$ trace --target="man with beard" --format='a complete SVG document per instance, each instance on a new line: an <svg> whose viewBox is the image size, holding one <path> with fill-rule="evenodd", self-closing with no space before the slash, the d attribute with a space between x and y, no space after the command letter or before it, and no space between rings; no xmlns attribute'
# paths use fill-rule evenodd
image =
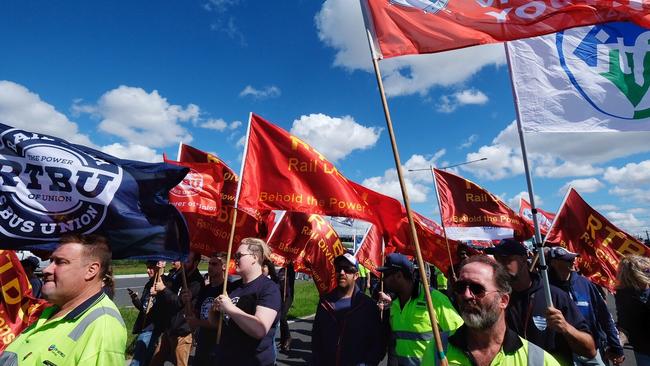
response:
<svg viewBox="0 0 650 366"><path fill-rule="evenodd" d="M407 366L428 365L421 361L426 347L434 338L425 295L424 288L415 274L414 264L404 255L397 253L392 253L387 256L384 266L376 269L383 273L384 284L387 291L396 294L392 298L383 292L379 292L380 307L389 305L390 311L389 317L392 339L389 348L389 365ZM463 321L453 307L448 297L436 289L429 289L436 315L436 320L443 338L452 333L462 325Z"/></svg>
<svg viewBox="0 0 650 366"><path fill-rule="evenodd" d="M357 288L356 281L359 276L358 262L352 254L346 253L335 258L334 263L337 280L337 288L328 294L322 297L317 308L312 331L312 364L325 366L340 365L377 365L385 355L385 332L381 319L379 310L375 302Z"/></svg>
<svg viewBox="0 0 650 366"><path fill-rule="evenodd" d="M537 346L520 337L506 326L505 312L509 302L512 289L509 282L509 275L502 266L486 256L474 256L464 261L458 274L458 279L454 284L453 291L464 325L450 338L446 354L449 365L474 365L478 366L497 365L520 366L528 365L535 366L554 366L559 365L552 356ZM434 365L434 344L429 344L422 364Z"/></svg>
<svg viewBox="0 0 650 366"><path fill-rule="evenodd" d="M596 357L595 344L586 321L579 311L575 304L565 292L554 286L550 285L550 289L553 306L549 308L546 303L542 282L539 275L529 272L527 260L527 252L522 243L512 239L504 239L497 246L484 250L488 254L493 254L496 260L505 267L511 278L512 292L506 314L506 322L508 327L527 340L541 347L555 357L561 365L573 365L573 353L589 358Z"/></svg>

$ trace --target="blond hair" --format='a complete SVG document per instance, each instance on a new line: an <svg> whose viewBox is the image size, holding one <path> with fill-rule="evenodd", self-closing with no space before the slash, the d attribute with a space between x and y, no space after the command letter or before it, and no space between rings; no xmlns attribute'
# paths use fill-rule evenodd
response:
<svg viewBox="0 0 650 366"><path fill-rule="evenodd" d="M248 237L241 240L240 245L246 245L249 251L255 253L257 256L259 265L263 265L265 260L270 260L271 251L269 247L264 240L257 238L252 237Z"/></svg>
<svg viewBox="0 0 650 366"><path fill-rule="evenodd" d="M622 258L619 264L617 276L618 286L619 289L626 288L633 288L637 290L643 290L650 286L650 258L637 255L627 255Z"/></svg>

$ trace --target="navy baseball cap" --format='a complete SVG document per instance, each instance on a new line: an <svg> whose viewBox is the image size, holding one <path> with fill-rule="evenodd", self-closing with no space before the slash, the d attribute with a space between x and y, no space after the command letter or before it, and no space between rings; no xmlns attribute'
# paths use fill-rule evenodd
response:
<svg viewBox="0 0 650 366"><path fill-rule="evenodd" d="M512 239L504 239L499 242L499 244L493 247L486 248L484 251L485 254L498 255L504 255L502 256L511 255L516 255L527 256L527 250L525 246L520 242L516 240Z"/></svg>
<svg viewBox="0 0 650 366"><path fill-rule="evenodd" d="M414 270L414 265L405 255L398 253L392 253L387 256L385 261L384 266L378 267L377 271L381 272L385 272L393 270L400 270L404 271L413 272Z"/></svg>
<svg viewBox="0 0 650 366"><path fill-rule="evenodd" d="M571 252L564 248L559 246L557 247L551 247L549 251L548 256L549 258L554 259L566 261L573 261L576 257L580 256L578 255L580 254Z"/></svg>

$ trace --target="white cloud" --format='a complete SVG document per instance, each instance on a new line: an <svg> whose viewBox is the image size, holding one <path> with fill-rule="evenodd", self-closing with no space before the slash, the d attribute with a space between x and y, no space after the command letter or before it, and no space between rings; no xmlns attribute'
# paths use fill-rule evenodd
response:
<svg viewBox="0 0 650 366"><path fill-rule="evenodd" d="M484 67L490 65L501 65L505 64L503 45L487 45L435 54L404 56L381 61L380 65L384 79L384 85L388 96L396 96L417 94L424 95L434 86L438 85L447 86L460 83L472 76ZM371 58L364 26L359 2L346 0L326 0L315 18L319 38L322 42L336 50L334 65L351 71L358 70L372 72Z"/></svg>
<svg viewBox="0 0 650 366"><path fill-rule="evenodd" d="M228 124L222 119L211 119L209 120L204 122L199 125L199 126L203 128L216 130L218 131L222 131L228 128Z"/></svg>
<svg viewBox="0 0 650 366"><path fill-rule="evenodd" d="M619 209L618 206L611 204L603 204L601 205L592 206L595 207L593 208L599 211L615 211Z"/></svg>
<svg viewBox="0 0 650 366"><path fill-rule="evenodd" d="M530 203L530 197L529 193L525 191L521 191L513 197L509 199L504 198L509 207L513 209L518 212L520 204L520 199L523 198ZM535 204L537 208L542 208L543 203L544 203L540 196L535 194Z"/></svg>
<svg viewBox="0 0 650 366"><path fill-rule="evenodd" d="M469 104L480 105L487 104L488 98L485 94L480 91L472 89L457 92L449 96L443 96L440 98L440 102L437 108L438 111L444 113L450 113L456 110L458 107Z"/></svg>
<svg viewBox="0 0 650 366"><path fill-rule="evenodd" d="M478 139L478 135L474 134L472 134L458 147L461 148L468 148L472 146Z"/></svg>
<svg viewBox="0 0 650 366"><path fill-rule="evenodd" d="M119 158L133 160L148 162L162 162L164 158L153 149L142 145L130 144L125 145L117 143L101 147L101 151Z"/></svg>
<svg viewBox="0 0 650 366"><path fill-rule="evenodd" d="M559 194L564 195L568 191L569 187L573 187L575 189L580 193L592 193L597 191L604 187L604 184L596 178L587 178L585 179L578 179L572 180L568 182L559 189Z"/></svg>
<svg viewBox="0 0 650 366"><path fill-rule="evenodd" d="M234 121L227 127L231 130L234 130L242 126L242 122L240 121Z"/></svg>
<svg viewBox="0 0 650 366"><path fill-rule="evenodd" d="M428 157L420 155L412 155L403 165L404 180L406 185L410 200L414 203L419 203L426 202L428 194L431 190L432 182L431 171L408 172L409 169L416 169L429 168L431 165L435 167L438 160L445 154L445 150L441 149L432 156ZM370 177L363 181L362 185L374 190L402 201L402 195L396 169L392 168L386 170L383 176Z"/></svg>
<svg viewBox="0 0 650 366"><path fill-rule="evenodd" d="M59 112L51 105L41 99L40 96L32 92L22 85L9 81L0 81L0 121L14 127L34 132L46 134L61 138L71 142L81 144L86 146L95 147L87 135L80 133L77 123L71 121L63 114Z"/></svg>
<svg viewBox="0 0 650 366"><path fill-rule="evenodd" d="M646 227L646 223L636 217L633 213L625 212L620 212L613 211L605 213L605 215L613 224L622 229L630 234L634 234L640 231L641 227Z"/></svg>
<svg viewBox="0 0 650 366"><path fill-rule="evenodd" d="M151 147L162 147L176 144L180 141L185 142L191 142L192 137L186 129L180 123L190 121L196 122L199 118L200 111L198 106L189 103L185 108L178 105L172 105L154 89L150 94L141 88L122 86L107 92L100 97L97 106L97 114L101 116L102 120L99 125L100 129L108 133L121 137L131 144L139 144Z"/></svg>
<svg viewBox="0 0 650 366"><path fill-rule="evenodd" d="M274 86L267 86L261 89L254 88L252 85L248 85L240 92L239 96L242 97L250 96L256 99L266 99L279 97L281 95L281 91L278 87Z"/></svg>
<svg viewBox="0 0 650 366"><path fill-rule="evenodd" d="M625 133L617 132L601 132L599 133L548 133L526 134L526 142L529 156L529 160L535 176L554 178L598 175L604 171L593 165L638 153L650 151L650 132ZM520 174L524 172L518 133L517 132L516 122L512 122L494 138L491 145L485 145L479 148L477 152L467 154L467 161L487 156L488 161L464 166L462 170L469 171L480 178L497 180Z"/></svg>
<svg viewBox="0 0 650 366"><path fill-rule="evenodd" d="M333 162L344 158L353 151L359 149L366 149L372 147L378 140L381 132L381 128L373 127L366 127L359 124L350 116L336 117L331 117L320 113L301 116L299 120L294 120L290 133L304 140L326 157Z"/></svg>
<svg viewBox="0 0 650 366"><path fill-rule="evenodd" d="M633 187L641 185L650 186L650 160L646 160L639 163L627 163L623 168L608 167L604 174L604 179L610 183L618 185L622 187Z"/></svg>
<svg viewBox="0 0 650 366"><path fill-rule="evenodd" d="M650 189L636 188L627 188L616 186L608 191L609 193L621 197L625 200L637 203L650 203Z"/></svg>

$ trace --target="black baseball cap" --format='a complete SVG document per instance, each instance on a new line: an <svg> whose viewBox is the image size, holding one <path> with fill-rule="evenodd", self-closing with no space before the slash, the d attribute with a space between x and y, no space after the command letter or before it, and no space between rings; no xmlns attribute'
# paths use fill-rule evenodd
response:
<svg viewBox="0 0 650 366"><path fill-rule="evenodd" d="M548 256L549 258L554 259L566 261L573 261L576 257L580 256L578 255L580 254L571 252L564 248L559 246L557 247L551 247L549 251Z"/></svg>
<svg viewBox="0 0 650 366"><path fill-rule="evenodd" d="M484 254L499 255L504 255L502 256L510 255L514 255L527 256L527 250L525 246L520 242L516 240L512 239L502 239L498 245L484 249Z"/></svg>

